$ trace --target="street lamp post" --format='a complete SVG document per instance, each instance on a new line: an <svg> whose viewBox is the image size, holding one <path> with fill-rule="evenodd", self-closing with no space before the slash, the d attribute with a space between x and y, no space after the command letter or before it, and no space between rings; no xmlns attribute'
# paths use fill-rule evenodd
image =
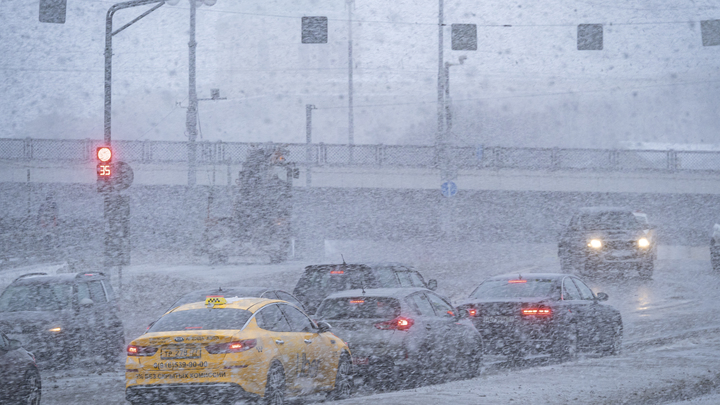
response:
<svg viewBox="0 0 720 405"><path fill-rule="evenodd" d="M311 172L312 146L312 110L316 109L315 105L307 104L306 107L306 186L309 187L311 186Z"/></svg>
<svg viewBox="0 0 720 405"><path fill-rule="evenodd" d="M197 44L195 40L196 24L196 0L190 0L190 36L188 44L189 54L189 87L188 91L189 105L186 114L186 129L188 137L188 186L192 187L196 185L196 150L197 146L196 142L197 134L197 114L198 104L196 88L196 48Z"/></svg>
<svg viewBox="0 0 720 405"><path fill-rule="evenodd" d="M106 16L105 45L105 75L104 88L105 92L104 99L104 142L106 146L111 146L111 112L112 80L112 37L146 16L165 4L165 0L135 0L116 4L110 7ZM151 4L158 3L150 9L115 31L113 31L113 17L116 11L123 9Z"/></svg>

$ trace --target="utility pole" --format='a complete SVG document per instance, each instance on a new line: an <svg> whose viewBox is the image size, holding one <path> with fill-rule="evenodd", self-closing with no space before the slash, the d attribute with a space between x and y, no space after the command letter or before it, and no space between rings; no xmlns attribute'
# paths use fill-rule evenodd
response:
<svg viewBox="0 0 720 405"><path fill-rule="evenodd" d="M312 110L317 108L314 105L308 104L306 106L306 186L309 187L311 186L311 169L312 149Z"/></svg>
<svg viewBox="0 0 720 405"><path fill-rule="evenodd" d="M353 92L353 51L352 28L352 9L354 6L354 0L345 0L348 7L348 99L349 107L348 126L349 124L348 133L348 138L349 158L351 164L353 160L354 130Z"/></svg>
<svg viewBox="0 0 720 405"><path fill-rule="evenodd" d="M190 0L190 37L188 45L189 49L189 104L186 117L186 129L188 137L188 186L192 187L196 185L196 161L197 115L198 102L196 90L196 42L195 38L196 24L196 0Z"/></svg>
<svg viewBox="0 0 720 405"><path fill-rule="evenodd" d="M437 95L438 99L437 114L437 121L436 148L441 148L444 143L445 122L444 121L444 67L443 46L444 38L443 34L444 26L444 0L439 0L438 25L438 72Z"/></svg>

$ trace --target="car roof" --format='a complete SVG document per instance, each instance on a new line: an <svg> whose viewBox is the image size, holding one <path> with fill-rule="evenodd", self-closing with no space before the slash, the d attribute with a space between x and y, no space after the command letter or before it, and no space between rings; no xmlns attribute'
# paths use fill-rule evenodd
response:
<svg viewBox="0 0 720 405"><path fill-rule="evenodd" d="M545 278L557 280L562 279L568 276L572 276L570 274L558 273L542 273L520 272L514 272L494 276L485 280L508 280L519 279L519 277L524 279Z"/></svg>
<svg viewBox="0 0 720 405"><path fill-rule="evenodd" d="M227 304L219 306L215 305L219 308L226 308L247 310L253 312L254 312L261 307L267 304L275 302L280 303L285 303L285 301L260 298L229 298ZM188 310L204 309L208 308L204 301L184 304L168 312L176 312Z"/></svg>
<svg viewBox="0 0 720 405"><path fill-rule="evenodd" d="M410 288L389 288L367 289L364 290L360 289L346 290L332 294L324 299L339 298L345 298L365 296L366 297L381 297L402 298L419 291L431 291L421 287L412 287Z"/></svg>
<svg viewBox="0 0 720 405"><path fill-rule="evenodd" d="M65 273L53 275L49 275L45 273L31 273L23 275L15 279L12 283L13 285L45 284L73 283L77 281L98 280L106 279L104 273Z"/></svg>
<svg viewBox="0 0 720 405"><path fill-rule="evenodd" d="M190 297L194 295L208 295L213 294L217 295L221 294L227 297L227 296L235 294L240 294L237 296L255 297L254 293L259 295L271 289L267 287L229 287L225 288L219 287L212 289L205 289L195 290L185 294L181 298Z"/></svg>
<svg viewBox="0 0 720 405"><path fill-rule="evenodd" d="M322 269L342 267L345 268L361 268L365 267L369 268L390 267L404 267L408 269L412 269L412 266L407 264L394 262L375 262L373 263L344 263L336 264L321 264L309 265L305 267L305 270L309 270Z"/></svg>
<svg viewBox="0 0 720 405"><path fill-rule="evenodd" d="M583 207L578 209L578 213L591 213L596 214L594 213L613 212L626 212L630 213L634 212L631 209L623 207L601 206L594 207Z"/></svg>

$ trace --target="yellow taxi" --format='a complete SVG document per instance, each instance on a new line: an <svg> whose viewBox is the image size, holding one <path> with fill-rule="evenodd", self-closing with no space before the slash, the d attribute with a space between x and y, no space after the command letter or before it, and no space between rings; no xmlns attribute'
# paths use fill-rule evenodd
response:
<svg viewBox="0 0 720 405"><path fill-rule="evenodd" d="M161 402L219 403L250 399L259 399L268 404L281 404L289 397L326 392L332 397L341 398L349 396L352 389L352 365L348 346L331 332L328 324L321 322L317 324L298 308L285 301L255 298L229 298L218 296L208 296L205 302L186 304L167 312L150 327L146 333L131 342L127 348L126 373L126 399L133 404Z"/></svg>

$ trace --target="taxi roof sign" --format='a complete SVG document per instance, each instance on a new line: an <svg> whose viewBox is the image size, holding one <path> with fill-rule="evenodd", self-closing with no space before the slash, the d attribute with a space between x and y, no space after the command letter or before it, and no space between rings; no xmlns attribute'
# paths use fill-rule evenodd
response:
<svg viewBox="0 0 720 405"><path fill-rule="evenodd" d="M215 305L223 305L227 304L227 300L222 296L206 296L205 304L208 306L212 307Z"/></svg>

